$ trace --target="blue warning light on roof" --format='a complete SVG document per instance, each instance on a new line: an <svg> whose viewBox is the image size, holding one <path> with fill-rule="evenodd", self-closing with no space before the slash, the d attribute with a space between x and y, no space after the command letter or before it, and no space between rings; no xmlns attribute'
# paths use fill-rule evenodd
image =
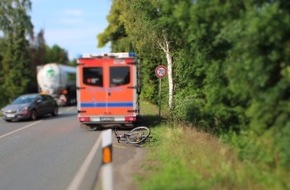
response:
<svg viewBox="0 0 290 190"><path fill-rule="evenodd" d="M75 57L76 59L80 59L82 56L82 54L80 53L76 54Z"/></svg>
<svg viewBox="0 0 290 190"><path fill-rule="evenodd" d="M135 52L129 52L129 57L135 57L135 55L136 57Z"/></svg>

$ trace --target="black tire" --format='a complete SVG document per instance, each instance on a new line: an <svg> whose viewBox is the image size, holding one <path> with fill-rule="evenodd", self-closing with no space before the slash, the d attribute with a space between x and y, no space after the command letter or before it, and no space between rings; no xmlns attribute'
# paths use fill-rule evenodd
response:
<svg viewBox="0 0 290 190"><path fill-rule="evenodd" d="M31 113L31 114L30 116L31 120L35 121L33 120L37 120L38 116L37 111L36 110L32 110Z"/></svg>
<svg viewBox="0 0 290 190"><path fill-rule="evenodd" d="M86 130L91 130L91 127L86 124L82 123L80 123L80 127Z"/></svg>
<svg viewBox="0 0 290 190"><path fill-rule="evenodd" d="M101 125L97 124L91 124L90 127L91 130L98 131L102 130L103 128Z"/></svg>
<svg viewBox="0 0 290 190"><path fill-rule="evenodd" d="M58 106L55 106L51 114L53 116L57 116L58 114Z"/></svg>
<svg viewBox="0 0 290 190"><path fill-rule="evenodd" d="M129 143L133 144L137 144L141 143L147 139L150 134L150 129L148 127L142 126L138 126L140 127L137 127L128 132L127 136L126 134L126 139Z"/></svg>
<svg viewBox="0 0 290 190"><path fill-rule="evenodd" d="M90 131L98 131L103 129L101 125L95 124L86 124L82 123L81 122L80 127Z"/></svg>

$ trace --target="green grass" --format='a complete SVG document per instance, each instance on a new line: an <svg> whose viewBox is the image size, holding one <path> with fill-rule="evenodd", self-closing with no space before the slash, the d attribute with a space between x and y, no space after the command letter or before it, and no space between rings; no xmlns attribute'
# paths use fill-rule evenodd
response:
<svg viewBox="0 0 290 190"><path fill-rule="evenodd" d="M214 189L218 190L231 189L251 189L255 190L264 189L287 189L287 175L278 171L269 171L268 168L263 168L248 161L243 161L239 160L236 151L231 149L228 145L222 143L218 138L207 133L198 131L194 128L180 124L174 124L174 126L165 120L158 120L158 116L153 118L155 107L147 103L145 104L152 108L146 108L150 112L149 122L152 123L159 121L156 125L151 125L152 135L151 141L146 143L148 152L146 160L142 167L144 172L137 176L140 189L144 190L177 189L185 190L200 189ZM144 108L144 115L147 115Z"/></svg>

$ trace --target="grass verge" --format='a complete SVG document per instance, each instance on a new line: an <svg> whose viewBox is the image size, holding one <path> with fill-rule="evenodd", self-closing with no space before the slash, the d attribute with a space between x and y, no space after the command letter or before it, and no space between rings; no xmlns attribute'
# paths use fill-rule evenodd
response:
<svg viewBox="0 0 290 190"><path fill-rule="evenodd" d="M207 133L201 132L192 127L186 126L180 124L172 125L163 120L159 120L158 124L152 126L152 140L147 143L147 157L145 162L142 166L144 172L137 177L140 189L144 190L177 189L187 190L198 189L232 189L253 189L257 190L262 189L287 189L287 184L283 183L283 179L279 179L277 173L272 171L267 171L267 168L261 168L248 161L240 161L235 150L230 149L228 145L222 143L218 138ZM153 107L149 112L152 114ZM151 115L149 119L155 118ZM157 121L148 121L152 123Z"/></svg>

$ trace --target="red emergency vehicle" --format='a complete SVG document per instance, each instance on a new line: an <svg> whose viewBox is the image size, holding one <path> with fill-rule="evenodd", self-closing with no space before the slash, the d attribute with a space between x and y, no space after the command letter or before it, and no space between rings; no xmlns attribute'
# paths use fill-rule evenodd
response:
<svg viewBox="0 0 290 190"><path fill-rule="evenodd" d="M78 59L77 66L77 98L78 116L79 122L89 125L92 124L104 124L113 123L126 124L130 123L132 124L137 123L140 112L139 98L140 90L140 73L139 62L133 52L126 52L124 53L111 53L100 55L83 55Z"/></svg>

